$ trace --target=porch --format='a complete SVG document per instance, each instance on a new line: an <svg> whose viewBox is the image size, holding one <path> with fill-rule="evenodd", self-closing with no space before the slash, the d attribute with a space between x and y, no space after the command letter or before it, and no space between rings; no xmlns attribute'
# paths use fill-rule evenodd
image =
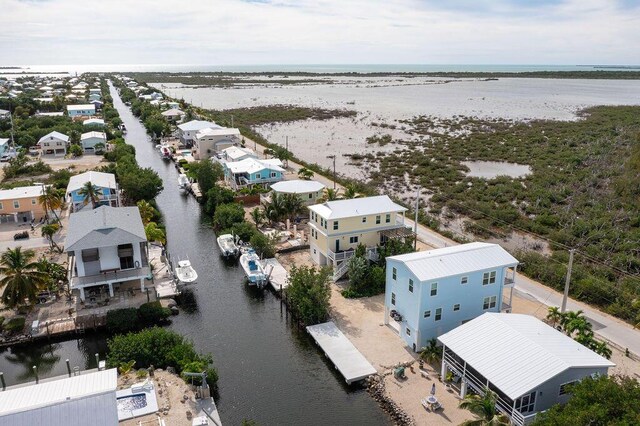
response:
<svg viewBox="0 0 640 426"><path fill-rule="evenodd" d="M134 280L139 281L140 291L145 291L144 280L150 278L150 270L149 265L137 268L103 271L97 274L89 275L80 277L76 276L72 276L69 281L71 290L78 290L82 301L86 300L85 290L91 288L104 286L105 294L112 298L114 297L114 286L121 283ZM100 292L96 293L95 289L92 289L93 295L89 295L95 298ZM73 265L71 265L71 271L73 271Z"/></svg>

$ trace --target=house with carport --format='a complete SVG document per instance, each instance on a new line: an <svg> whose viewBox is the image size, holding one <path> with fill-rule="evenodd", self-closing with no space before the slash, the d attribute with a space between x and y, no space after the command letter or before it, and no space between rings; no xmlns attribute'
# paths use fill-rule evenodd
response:
<svg viewBox="0 0 640 426"><path fill-rule="evenodd" d="M469 390L482 396L488 388L497 395L496 406L497 410L507 415L514 426L524 426L534 421L538 413L547 410L556 404L565 404L571 397L570 387L585 378L606 375L615 364L574 340L570 337L530 315L507 313L486 313L437 338L443 349L441 377L446 377L448 372L453 372L455 382L460 382L460 397L464 398Z"/></svg>
<svg viewBox="0 0 640 426"><path fill-rule="evenodd" d="M95 149L96 145L101 144L103 148L106 147L107 139L105 132L92 131L88 132L82 133L80 142L83 149L85 153L88 152L95 153Z"/></svg>
<svg viewBox="0 0 640 426"><path fill-rule="evenodd" d="M40 138L37 145L40 147L42 157L43 156L65 156L69 145L69 136L56 131L53 131L44 136Z"/></svg>
<svg viewBox="0 0 640 426"><path fill-rule="evenodd" d="M43 192L43 185L34 185L30 186L17 187L10 189L0 190L0 223L21 223L25 224L34 221L38 221L44 218L46 213L44 208L39 199Z"/></svg>
<svg viewBox="0 0 640 426"><path fill-rule="evenodd" d="M145 291L145 280L151 277L148 259L147 239L138 207L121 207L101 206L91 210L86 209L70 215L65 244L65 251L68 256L70 289L77 291L82 301L91 303L108 298L113 298L116 291Z"/></svg>

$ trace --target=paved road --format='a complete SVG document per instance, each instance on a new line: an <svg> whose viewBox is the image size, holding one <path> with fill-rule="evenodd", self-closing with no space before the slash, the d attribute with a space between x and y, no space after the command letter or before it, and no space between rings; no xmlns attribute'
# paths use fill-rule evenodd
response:
<svg viewBox="0 0 640 426"><path fill-rule="evenodd" d="M631 352L640 357L640 331L626 323L583 303L569 299L566 310L582 310L592 323L596 334L623 349L628 348ZM517 274L515 288L517 294L537 301L547 306L561 306L562 294L521 274ZM418 240L431 246L438 248L459 244L425 226L419 224L417 231ZM325 184L329 188L333 187L333 181L316 173L313 179ZM259 144L255 145L253 141L245 137L247 147L256 147L261 154L264 148ZM302 166L289 160L289 168L296 173ZM405 217L405 224L414 229L414 221ZM338 183L336 188L343 189Z"/></svg>

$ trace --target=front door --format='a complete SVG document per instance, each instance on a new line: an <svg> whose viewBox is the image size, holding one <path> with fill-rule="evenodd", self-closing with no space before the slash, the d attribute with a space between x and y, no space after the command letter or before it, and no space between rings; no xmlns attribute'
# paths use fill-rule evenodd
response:
<svg viewBox="0 0 640 426"><path fill-rule="evenodd" d="M339 239L336 239L335 244L335 251L336 253L340 251L340 243Z"/></svg>

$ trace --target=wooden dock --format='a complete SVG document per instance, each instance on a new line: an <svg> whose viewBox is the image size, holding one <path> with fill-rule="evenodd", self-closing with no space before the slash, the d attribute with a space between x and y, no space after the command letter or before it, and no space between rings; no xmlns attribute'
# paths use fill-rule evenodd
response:
<svg viewBox="0 0 640 426"><path fill-rule="evenodd" d="M306 327L307 331L314 339L316 343L321 347L325 354L333 363L343 376L348 384L359 381L378 372L337 327L333 321Z"/></svg>

